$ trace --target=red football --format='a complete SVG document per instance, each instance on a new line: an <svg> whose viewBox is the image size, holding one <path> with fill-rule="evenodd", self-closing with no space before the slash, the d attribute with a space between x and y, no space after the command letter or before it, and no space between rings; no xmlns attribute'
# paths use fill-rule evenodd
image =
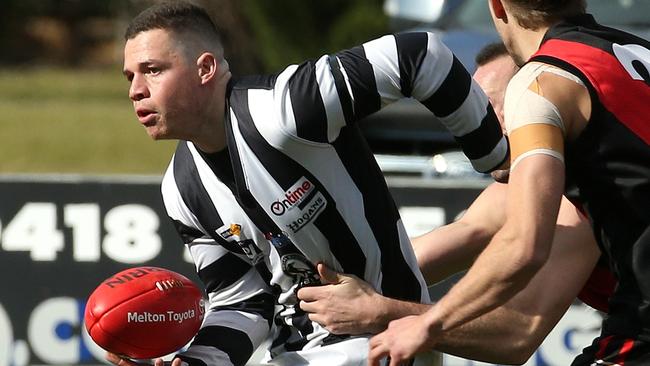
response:
<svg viewBox="0 0 650 366"><path fill-rule="evenodd" d="M88 299L85 310L85 325L90 336L99 346L113 353L139 359L160 357L177 351L189 342L199 329L204 315L204 303L201 292L192 281L180 274L169 270L155 267L137 267L122 271L107 279L98 286Z"/></svg>

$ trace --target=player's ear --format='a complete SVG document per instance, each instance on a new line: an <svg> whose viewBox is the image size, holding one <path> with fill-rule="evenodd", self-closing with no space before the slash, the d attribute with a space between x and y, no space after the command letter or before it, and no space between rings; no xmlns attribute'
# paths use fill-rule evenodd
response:
<svg viewBox="0 0 650 366"><path fill-rule="evenodd" d="M491 7L495 17L498 19L505 20L507 17L504 6L502 0L489 0L490 4Z"/></svg>
<svg viewBox="0 0 650 366"><path fill-rule="evenodd" d="M216 76L218 71L219 65L216 58L211 52L205 52L199 56L196 61L198 73L201 80L202 84L206 84Z"/></svg>

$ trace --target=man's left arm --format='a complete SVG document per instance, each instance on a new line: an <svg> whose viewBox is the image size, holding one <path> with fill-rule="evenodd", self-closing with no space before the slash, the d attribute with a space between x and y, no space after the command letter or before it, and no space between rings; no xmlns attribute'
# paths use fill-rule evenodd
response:
<svg viewBox="0 0 650 366"><path fill-rule="evenodd" d="M524 160L511 175L508 203L508 217L505 225L495 236L464 277L437 303L428 311L420 316L404 318L390 323L387 330L372 339L370 345L370 359L377 363L381 357L390 356L395 365L412 357L417 353L432 349L442 334L458 327L502 305L525 287L545 262L549 254L561 195L563 190L564 176L562 162L549 156L535 155Z"/></svg>
<svg viewBox="0 0 650 366"><path fill-rule="evenodd" d="M478 258L467 274L427 315L432 327L445 331L454 328L491 310L504 303L525 287L546 261L550 252L559 205L564 186L564 164L557 159L546 155L533 155L522 161L511 174L508 198L506 223Z"/></svg>
<svg viewBox="0 0 650 366"><path fill-rule="evenodd" d="M353 123L400 99L413 98L425 106L453 135L476 170L483 172L493 171L504 163L508 155L508 145L492 107L487 97L462 64L435 33L413 32L385 36L365 43L360 46L339 52L329 57L329 65L335 89L336 98L328 98L321 92L327 109L343 108L344 124ZM328 111L329 116L336 114Z"/></svg>

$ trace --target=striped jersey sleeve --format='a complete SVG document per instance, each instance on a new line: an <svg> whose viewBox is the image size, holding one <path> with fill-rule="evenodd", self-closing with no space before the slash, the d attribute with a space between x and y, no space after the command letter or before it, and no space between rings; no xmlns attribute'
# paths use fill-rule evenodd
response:
<svg viewBox="0 0 650 366"><path fill-rule="evenodd" d="M477 171L484 172L494 170L506 160L508 153L508 145L488 98L460 62L434 33L414 32L386 36L368 42L362 45L295 66L290 67L279 75L276 89L287 89L278 94L285 97L286 114L293 114L288 131L303 139L319 143L332 143L339 135L341 129L402 98L413 98L424 104L453 135Z"/></svg>
<svg viewBox="0 0 650 366"><path fill-rule="evenodd" d="M203 167L192 159L190 150L185 143L181 142L173 159L163 179L162 186L163 199L167 212L183 242L188 248L209 300L209 306L202 326L188 349L177 356L187 365L244 365L258 346L264 341L270 329L274 300L266 284L247 257L236 253L236 249L217 235L210 235L205 228L212 227L219 223L200 221L210 219L219 221L219 214L209 202L210 197L201 179ZM200 219L193 212L199 212ZM206 212L211 208L215 212Z"/></svg>

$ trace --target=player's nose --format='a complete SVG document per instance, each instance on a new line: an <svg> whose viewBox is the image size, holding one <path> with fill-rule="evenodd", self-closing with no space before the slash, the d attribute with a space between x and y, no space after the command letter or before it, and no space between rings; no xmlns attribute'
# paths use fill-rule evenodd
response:
<svg viewBox="0 0 650 366"><path fill-rule="evenodd" d="M142 77L138 75L134 75L129 90L129 98L133 101L138 101L149 97L150 95L149 91L145 82Z"/></svg>

